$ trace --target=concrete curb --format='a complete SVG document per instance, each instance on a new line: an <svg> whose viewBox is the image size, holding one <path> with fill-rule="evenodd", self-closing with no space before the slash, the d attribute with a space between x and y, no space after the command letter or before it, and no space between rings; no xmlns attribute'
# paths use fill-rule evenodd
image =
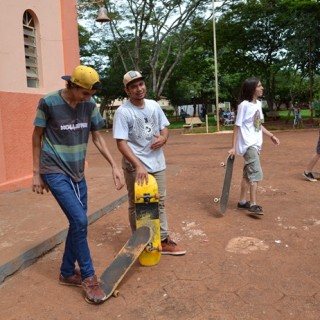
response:
<svg viewBox="0 0 320 320"><path fill-rule="evenodd" d="M13 275L16 272L29 266L35 262L41 256L52 249L56 246L63 242L66 238L67 233L67 229L64 229L51 237L36 245L30 249L22 253L18 256L10 261L0 266L0 284L9 276ZM88 216L88 221L89 225L108 213L123 203L127 201L127 194L112 202L106 206Z"/></svg>

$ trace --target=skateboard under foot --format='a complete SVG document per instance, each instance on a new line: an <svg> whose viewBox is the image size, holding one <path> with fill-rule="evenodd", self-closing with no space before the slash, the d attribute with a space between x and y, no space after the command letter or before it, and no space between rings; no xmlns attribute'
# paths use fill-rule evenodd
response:
<svg viewBox="0 0 320 320"><path fill-rule="evenodd" d="M116 290L118 286L126 274L133 264L138 258L150 241L152 236L152 232L150 228L146 226L143 226L135 231L127 242L122 248L112 262L103 273L100 278L101 286L105 293L107 297L107 299L113 295L115 297L119 295L119 291Z"/></svg>

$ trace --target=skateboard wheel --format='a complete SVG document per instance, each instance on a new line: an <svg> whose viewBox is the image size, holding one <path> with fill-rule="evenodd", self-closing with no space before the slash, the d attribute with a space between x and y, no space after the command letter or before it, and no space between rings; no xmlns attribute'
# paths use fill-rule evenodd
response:
<svg viewBox="0 0 320 320"><path fill-rule="evenodd" d="M214 203L218 203L220 200L220 198L214 198Z"/></svg>
<svg viewBox="0 0 320 320"><path fill-rule="evenodd" d="M121 293L117 290L115 290L112 295L115 297L118 297L120 294Z"/></svg>
<svg viewBox="0 0 320 320"><path fill-rule="evenodd" d="M225 165L224 161L223 163L222 161L220 164L221 167L224 167Z"/></svg>

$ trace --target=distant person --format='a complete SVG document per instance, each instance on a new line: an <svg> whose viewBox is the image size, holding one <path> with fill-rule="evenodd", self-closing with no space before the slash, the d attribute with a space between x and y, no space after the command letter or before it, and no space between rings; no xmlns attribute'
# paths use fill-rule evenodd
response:
<svg viewBox="0 0 320 320"><path fill-rule="evenodd" d="M182 109L181 109L180 113L180 117L184 120L186 120L184 119L190 117L190 116L187 112Z"/></svg>
<svg viewBox="0 0 320 320"><path fill-rule="evenodd" d="M112 175L117 190L121 189L124 184L123 176L115 163L99 130L104 127L104 122L92 97L100 86L99 74L92 68L80 65L74 69L71 76L61 77L68 82L66 88L48 94L40 99L34 123L34 129L32 138L33 152L33 191L42 195L44 190L50 191L57 201L69 222L69 227L59 277L60 284L65 285L82 286L85 292L85 298L88 303L99 304L106 300L106 296L100 286L97 279L90 254L87 238L87 186L84 174L85 159L87 150L89 136L91 132L93 142L102 155L112 167ZM76 266L77 262L80 271Z"/></svg>
<svg viewBox="0 0 320 320"><path fill-rule="evenodd" d="M128 209L130 226L133 232L136 228L135 217L134 186L135 182L141 184L148 181L148 173L154 176L158 184L160 198L159 203L160 227L162 250L162 254L171 255L183 255L187 252L181 248L170 238L165 207L166 187L166 163L163 148L167 141L169 136L169 131L167 127L169 122L159 104L153 100L146 99L146 87L143 76L137 71L128 71L123 78L124 89L129 98L126 102L117 109L115 113L113 127L113 137L116 139L118 148L123 156L122 166L127 186L129 203Z"/></svg>
<svg viewBox="0 0 320 320"><path fill-rule="evenodd" d="M207 113L207 107L204 105L202 105L201 110L201 117L202 121L205 121Z"/></svg>
<svg viewBox="0 0 320 320"><path fill-rule="evenodd" d="M224 118L225 120L224 115L224 110L221 108L219 108L219 121L222 125L224 122Z"/></svg>
<svg viewBox="0 0 320 320"><path fill-rule="evenodd" d="M316 182L317 180L314 176L312 172L320 157L320 133L319 131L319 136L315 153L312 156L307 166L305 171L303 172L303 176L308 180L312 182Z"/></svg>
<svg viewBox="0 0 320 320"><path fill-rule="evenodd" d="M239 102L235 124L233 138L232 147L229 151L230 156L235 156L236 153L244 157L244 163L243 174L240 193L240 200L237 205L239 209L247 209L251 215L263 215L263 210L261 206L257 204L257 190L258 184L263 178L263 174L260 162L260 156L263 140L263 133L270 137L273 143L277 145L280 143L279 139L276 137L262 125L264 120L261 101L257 99L263 95L263 86L258 78L252 77L245 80L242 85L239 97ZM247 200L248 191L250 191L250 201Z"/></svg>
<svg viewBox="0 0 320 320"><path fill-rule="evenodd" d="M293 108L294 116L294 122L293 126L296 127L302 127L302 118L300 108L296 102Z"/></svg>

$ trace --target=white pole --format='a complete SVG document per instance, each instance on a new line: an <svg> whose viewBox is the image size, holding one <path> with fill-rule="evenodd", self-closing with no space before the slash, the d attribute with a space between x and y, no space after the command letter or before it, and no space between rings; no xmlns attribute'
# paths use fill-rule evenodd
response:
<svg viewBox="0 0 320 320"><path fill-rule="evenodd" d="M205 117L206 127L206 132L208 135L209 130L208 129L208 117L207 113Z"/></svg>
<svg viewBox="0 0 320 320"><path fill-rule="evenodd" d="M218 131L220 130L219 115L219 102L218 83L218 70L217 57L216 38L215 18L215 9L214 4L215 0L212 1L213 22L213 33L214 53L214 61L215 81L215 92L216 110L217 130Z"/></svg>

